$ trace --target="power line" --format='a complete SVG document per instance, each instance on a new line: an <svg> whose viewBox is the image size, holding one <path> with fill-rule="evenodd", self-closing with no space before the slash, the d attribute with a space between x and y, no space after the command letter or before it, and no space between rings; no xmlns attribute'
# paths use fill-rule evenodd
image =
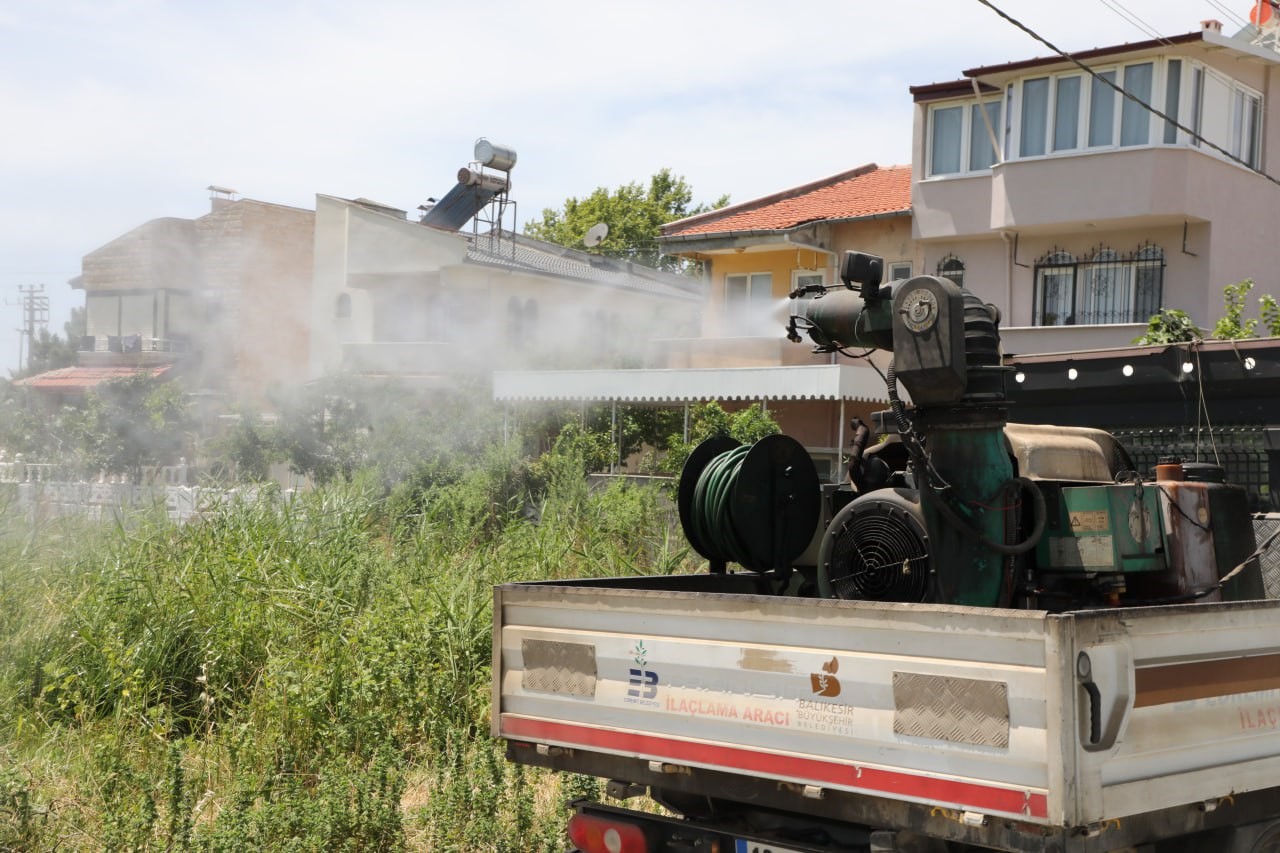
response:
<svg viewBox="0 0 1280 853"><path fill-rule="evenodd" d="M1043 45L1063 59L1069 61L1091 77L1096 82L1101 82L1122 96L1191 137L1195 141L1221 154L1231 161L1264 178L1275 186L1280 186L1280 180L1250 164L1238 156L1152 106L1107 78L1097 73L1075 57L1065 52L1018 20L1012 17L997 7L989 0L976 0L981 4L989 8L999 16Z"/></svg>
<svg viewBox="0 0 1280 853"><path fill-rule="evenodd" d="M1159 41L1170 47L1172 42L1160 35L1160 33L1117 0L1098 0L1122 18L1155 40Z"/></svg>
<svg viewBox="0 0 1280 853"><path fill-rule="evenodd" d="M1248 22L1242 18L1235 12L1218 0L1206 0L1207 3L1234 23L1241 26L1246 26Z"/></svg>

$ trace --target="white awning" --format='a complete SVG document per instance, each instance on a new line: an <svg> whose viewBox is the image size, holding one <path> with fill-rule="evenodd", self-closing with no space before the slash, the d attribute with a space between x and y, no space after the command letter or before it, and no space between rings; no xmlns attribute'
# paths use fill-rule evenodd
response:
<svg viewBox="0 0 1280 853"><path fill-rule="evenodd" d="M552 400L676 403L710 400L840 400L888 404L883 380L872 368L860 365L839 364L766 367L533 371L498 371L493 374L495 401Z"/></svg>

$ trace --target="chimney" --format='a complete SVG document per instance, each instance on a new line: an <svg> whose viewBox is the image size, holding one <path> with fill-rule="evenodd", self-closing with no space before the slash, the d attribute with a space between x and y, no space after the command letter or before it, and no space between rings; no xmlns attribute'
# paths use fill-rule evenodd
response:
<svg viewBox="0 0 1280 853"><path fill-rule="evenodd" d="M211 212L216 212L232 204L235 200L236 190L215 185L211 185L206 188L210 192Z"/></svg>
<svg viewBox="0 0 1280 853"><path fill-rule="evenodd" d="M1215 19L1207 19L1201 21L1201 27L1203 31L1210 32L1221 33L1223 24L1222 22Z"/></svg>

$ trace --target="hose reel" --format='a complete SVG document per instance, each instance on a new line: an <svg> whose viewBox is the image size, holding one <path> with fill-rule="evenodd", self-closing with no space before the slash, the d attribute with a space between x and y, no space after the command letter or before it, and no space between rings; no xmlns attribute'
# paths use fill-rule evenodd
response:
<svg viewBox="0 0 1280 853"><path fill-rule="evenodd" d="M724 571L726 563L734 562L751 571L786 570L811 542L821 514L821 493L818 475L808 452L795 440L783 435L772 435L748 446L726 436L710 438L697 446L684 465L679 482L678 507L683 530L693 549L711 563L712 571Z"/></svg>

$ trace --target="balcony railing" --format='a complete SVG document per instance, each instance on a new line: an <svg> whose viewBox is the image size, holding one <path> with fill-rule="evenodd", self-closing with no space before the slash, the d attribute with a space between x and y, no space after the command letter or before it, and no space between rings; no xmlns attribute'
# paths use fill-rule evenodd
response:
<svg viewBox="0 0 1280 853"><path fill-rule="evenodd" d="M184 353L190 351L190 341L184 337L157 338L138 335L105 335L87 336L81 337L78 352L109 353Z"/></svg>

